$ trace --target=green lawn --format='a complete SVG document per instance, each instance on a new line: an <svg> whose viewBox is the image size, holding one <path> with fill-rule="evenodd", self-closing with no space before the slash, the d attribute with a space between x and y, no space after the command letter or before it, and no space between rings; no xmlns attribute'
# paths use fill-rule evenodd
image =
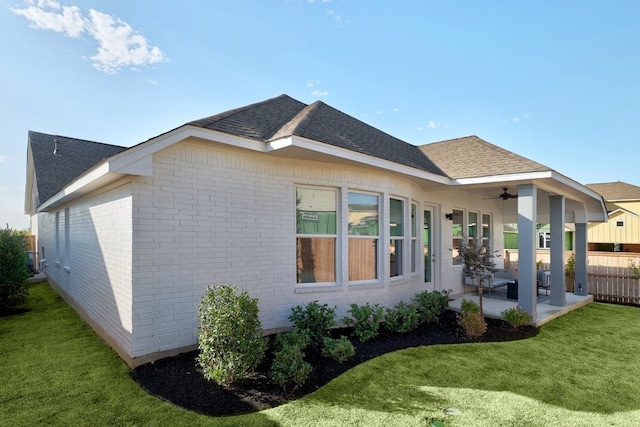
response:
<svg viewBox="0 0 640 427"><path fill-rule="evenodd" d="M217 418L191 413L148 395L129 378L127 367L46 284L32 285L26 313L0 319L0 426L53 425L76 426L130 425L159 426L189 425L196 426L428 426L430 418L444 421L447 426L559 426L640 425L640 309L593 303L545 325L537 337L518 342L435 346L411 349L389 354L355 368L306 398L275 408L247 416ZM442 410L453 406L462 412L458 416L445 415Z"/></svg>

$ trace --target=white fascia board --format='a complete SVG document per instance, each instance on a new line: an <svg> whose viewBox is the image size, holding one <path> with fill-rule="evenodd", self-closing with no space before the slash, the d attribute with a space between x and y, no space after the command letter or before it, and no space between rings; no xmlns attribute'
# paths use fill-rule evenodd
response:
<svg viewBox="0 0 640 427"><path fill-rule="evenodd" d="M305 149L311 151L317 152L363 164L378 167L382 169L447 185L451 185L451 179L447 177L424 171L387 160L341 148L309 139L294 136L285 138L267 143L267 151L274 151L288 147L296 147Z"/></svg>
<svg viewBox="0 0 640 427"><path fill-rule="evenodd" d="M109 176L109 167L108 162L105 161L68 185L55 195L47 200L47 201L38 207L38 212L47 211L49 208L58 204L66 199L72 198L74 196L82 194L82 190L86 188L91 184L96 182L100 179ZM116 179L114 174L114 180Z"/></svg>
<svg viewBox="0 0 640 427"><path fill-rule="evenodd" d="M481 177L463 178L454 180L455 184L462 185L487 184L496 183L502 183L506 181L524 181L544 179L552 178L552 171L544 171L542 172L534 172L513 174L485 176Z"/></svg>
<svg viewBox="0 0 640 427"><path fill-rule="evenodd" d="M209 141L257 151L265 152L265 144L258 141L233 136L220 132L189 125L185 125L133 147L108 159L110 166L110 172L147 176L152 176L152 160L153 154L172 145L189 138L196 138Z"/></svg>
<svg viewBox="0 0 640 427"><path fill-rule="evenodd" d="M615 214L619 212L622 213L627 214L634 217L639 218L640 218L640 215L637 214L633 212L623 208L618 208L608 213L608 216L611 217Z"/></svg>

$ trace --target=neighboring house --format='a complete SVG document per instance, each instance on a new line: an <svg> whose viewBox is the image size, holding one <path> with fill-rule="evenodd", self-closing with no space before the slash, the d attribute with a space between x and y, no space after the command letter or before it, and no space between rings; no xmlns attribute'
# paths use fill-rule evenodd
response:
<svg viewBox="0 0 640 427"><path fill-rule="evenodd" d="M536 245L537 249L542 251L550 249L551 245L551 237L550 224L537 224L537 243ZM504 236L504 249L518 249L518 237L517 224L504 224L503 230ZM573 248L573 231L568 225L565 229L565 250L570 252Z"/></svg>
<svg viewBox="0 0 640 427"><path fill-rule="evenodd" d="M616 182L587 184L588 188L602 195L605 201L608 217L608 222L590 224L588 231L589 250L612 252L627 252L640 253L640 187L623 182Z"/></svg>
<svg viewBox="0 0 640 427"><path fill-rule="evenodd" d="M564 230L565 223L576 224L576 276L586 278L586 231L588 222L607 220L602 198L590 189L544 166L472 136L416 147L391 136L319 101L309 105L284 95L186 124L132 147L125 148L29 131L25 209L47 264L46 273L50 283L131 366L193 348L197 340L197 308L208 284L236 283L259 301L261 323L267 333L289 327L290 308L316 300L337 307L340 319L352 303L391 306L427 289L462 291L462 273L456 250L465 238L479 239L497 250L503 250L502 223L519 223L519 304L535 316L535 247L537 223L551 223L551 230ZM564 273L552 284L551 303L565 306ZM552 248L552 271L563 271L562 248ZM499 198L505 187L513 197Z"/></svg>

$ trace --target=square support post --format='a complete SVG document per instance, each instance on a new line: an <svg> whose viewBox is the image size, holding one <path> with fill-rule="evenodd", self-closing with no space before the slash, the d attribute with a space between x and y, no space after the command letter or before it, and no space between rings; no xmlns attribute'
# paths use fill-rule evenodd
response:
<svg viewBox="0 0 640 427"><path fill-rule="evenodd" d="M566 302L564 264L565 236L565 198L562 196L550 196L550 231L551 237L550 246L551 266L550 280L551 284L550 295L550 305L565 306Z"/></svg>
<svg viewBox="0 0 640 427"><path fill-rule="evenodd" d="M518 246L519 250L518 269L518 303L522 309L531 314L534 320L537 318L537 295L536 272L536 228L537 206L537 187L531 184L518 185Z"/></svg>

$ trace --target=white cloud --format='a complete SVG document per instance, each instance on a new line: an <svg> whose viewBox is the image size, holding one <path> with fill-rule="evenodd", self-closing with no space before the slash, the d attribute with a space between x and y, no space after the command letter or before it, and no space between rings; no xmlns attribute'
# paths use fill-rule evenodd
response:
<svg viewBox="0 0 640 427"><path fill-rule="evenodd" d="M440 123L432 120L429 120L427 124L430 129L435 129L440 127Z"/></svg>
<svg viewBox="0 0 640 427"><path fill-rule="evenodd" d="M158 46L150 46L147 39L132 28L128 23L98 11L91 9L88 17L83 14L77 6L61 6L56 0L27 0L25 8L16 8L10 9L15 13L26 18L34 28L59 32L70 38L77 38L86 33L98 43L98 52L90 58L95 68L108 74L115 74L122 68L135 69L168 60Z"/></svg>
<svg viewBox="0 0 640 427"><path fill-rule="evenodd" d="M9 160L11 158L8 156L0 156L0 163L3 163Z"/></svg>
<svg viewBox="0 0 640 427"><path fill-rule="evenodd" d="M324 96L328 96L329 95L328 91L324 90L314 90L312 93L312 95L320 97Z"/></svg>

